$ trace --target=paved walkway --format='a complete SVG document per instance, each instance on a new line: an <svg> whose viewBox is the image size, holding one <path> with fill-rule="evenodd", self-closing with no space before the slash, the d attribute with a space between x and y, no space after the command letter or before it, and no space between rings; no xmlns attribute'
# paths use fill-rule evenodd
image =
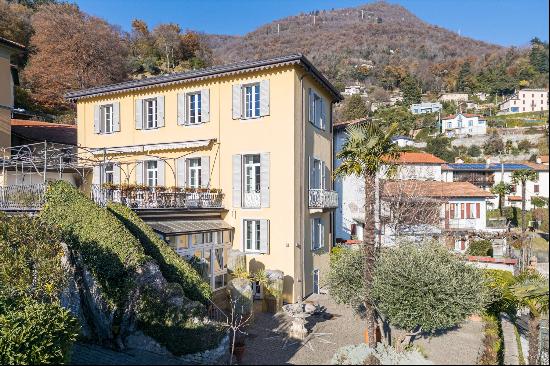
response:
<svg viewBox="0 0 550 366"><path fill-rule="evenodd" d="M328 316L308 319L312 332L305 342L297 342L286 337L285 331L289 329L290 323L289 317L280 313L274 316L267 314L257 314L255 324L249 332L242 364L328 364L336 351L340 347L364 342L365 322L355 315L349 307L336 304L329 295L313 295L309 300L326 307ZM459 328L434 337L418 339L413 343L420 346L422 350L434 364L475 364L483 347L483 324L481 320L470 320Z"/></svg>

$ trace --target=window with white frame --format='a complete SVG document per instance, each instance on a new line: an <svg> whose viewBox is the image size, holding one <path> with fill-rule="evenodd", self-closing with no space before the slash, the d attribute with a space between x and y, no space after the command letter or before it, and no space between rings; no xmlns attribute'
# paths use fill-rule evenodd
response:
<svg viewBox="0 0 550 366"><path fill-rule="evenodd" d="M225 230L223 231L213 231L190 234L165 236L166 242L180 255L187 258L193 258L201 264L201 274L205 280L209 282L213 290L218 290L227 286L227 260L229 251L231 248L231 231Z"/></svg>
<svg viewBox="0 0 550 366"><path fill-rule="evenodd" d="M324 247L324 226L322 221L321 218L315 218L311 219L311 246L312 250L317 250L323 247Z"/></svg>
<svg viewBox="0 0 550 366"><path fill-rule="evenodd" d="M325 122L324 103L323 98L316 93L312 91L310 93L310 104L309 113L311 114L309 119L315 126L321 129L325 129Z"/></svg>
<svg viewBox="0 0 550 366"><path fill-rule="evenodd" d="M244 207L260 207L261 203L261 199L260 195L261 189L261 159L259 154L243 155L243 167L244 183L243 187Z"/></svg>
<svg viewBox="0 0 550 366"><path fill-rule="evenodd" d="M158 165L157 161L152 160L146 162L145 173L146 171L146 178L147 186L152 187L154 187L158 185Z"/></svg>
<svg viewBox="0 0 550 366"><path fill-rule="evenodd" d="M196 92L198 93L193 93L187 94L188 114L187 119L188 123L192 125L194 124L198 124L202 122L202 109L201 92Z"/></svg>
<svg viewBox="0 0 550 366"><path fill-rule="evenodd" d="M255 118L260 116L260 86L259 82L254 84L246 85L243 86L243 94L244 118Z"/></svg>
<svg viewBox="0 0 550 366"><path fill-rule="evenodd" d="M100 107L101 117L101 131L104 133L108 134L113 132L113 105L111 104L106 104L108 105L103 105Z"/></svg>
<svg viewBox="0 0 550 366"><path fill-rule="evenodd" d="M192 158L188 159L188 186L191 188L199 188L202 186L201 177L201 173L202 169L201 164L201 159L199 158Z"/></svg>
<svg viewBox="0 0 550 366"><path fill-rule="evenodd" d="M145 128L148 129L153 129L158 127L158 120L157 99L155 98L150 98L152 99L148 99L144 100L145 118Z"/></svg>
<svg viewBox="0 0 550 366"><path fill-rule="evenodd" d="M318 159L312 157L310 161L310 189L324 189L324 178L325 171L324 173L325 167L324 162Z"/></svg>
<svg viewBox="0 0 550 366"><path fill-rule="evenodd" d="M244 220L244 242L245 250L249 252L259 252L261 248L261 229L260 220Z"/></svg>
<svg viewBox="0 0 550 366"><path fill-rule="evenodd" d="M110 163L104 166L104 183L108 183L110 184L114 183L114 164Z"/></svg>

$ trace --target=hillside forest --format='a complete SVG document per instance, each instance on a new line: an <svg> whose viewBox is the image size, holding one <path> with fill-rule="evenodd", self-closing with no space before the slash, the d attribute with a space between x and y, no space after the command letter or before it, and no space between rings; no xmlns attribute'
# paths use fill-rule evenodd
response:
<svg viewBox="0 0 550 366"><path fill-rule="evenodd" d="M421 94L445 91L484 92L494 96L505 96L522 87L548 87L549 57L548 43L534 37L528 46L505 48L464 37L445 29L425 23L401 6L380 2L353 8L309 12L275 21L243 36L210 35L193 31L174 23L159 24L152 28L144 20L134 19L128 32L102 19L85 13L77 5L48 0L0 0L0 36L24 45L27 50L12 60L19 76L15 105L44 119L65 123L74 123L74 107L62 97L67 91L167 73L180 72L214 65L299 52L305 55L341 90L352 82L366 85L373 101L387 101L392 91L410 89L412 97L404 101L409 104L420 99Z"/></svg>

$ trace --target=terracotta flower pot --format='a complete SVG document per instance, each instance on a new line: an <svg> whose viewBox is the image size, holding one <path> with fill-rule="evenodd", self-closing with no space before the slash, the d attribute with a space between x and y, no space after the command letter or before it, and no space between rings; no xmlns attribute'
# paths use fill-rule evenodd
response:
<svg viewBox="0 0 550 366"><path fill-rule="evenodd" d="M376 341L377 343L381 342L382 337L381 335L381 331L379 326L376 326L375 335ZM365 344L368 344L369 342L369 336L368 329L365 329L364 335L365 339Z"/></svg>

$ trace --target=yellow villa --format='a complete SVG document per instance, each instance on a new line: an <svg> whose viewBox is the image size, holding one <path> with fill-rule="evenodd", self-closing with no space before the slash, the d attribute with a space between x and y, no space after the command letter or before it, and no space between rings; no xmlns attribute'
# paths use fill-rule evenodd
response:
<svg viewBox="0 0 550 366"><path fill-rule="evenodd" d="M231 250L245 252L249 272L263 269L282 271L284 275L284 301L295 302L321 289L328 267L328 254L333 241L333 211L337 206L337 195L332 186L333 143L332 124L332 104L341 100L341 95L305 57L299 54L258 61L253 61L137 80L72 92L65 96L77 104L78 146L100 163L93 166L84 184L97 202L120 201L131 207L181 255L197 257L207 265L207 275L214 290L225 288L227 281L227 260ZM256 296L262 297L261 286L255 286Z"/></svg>

